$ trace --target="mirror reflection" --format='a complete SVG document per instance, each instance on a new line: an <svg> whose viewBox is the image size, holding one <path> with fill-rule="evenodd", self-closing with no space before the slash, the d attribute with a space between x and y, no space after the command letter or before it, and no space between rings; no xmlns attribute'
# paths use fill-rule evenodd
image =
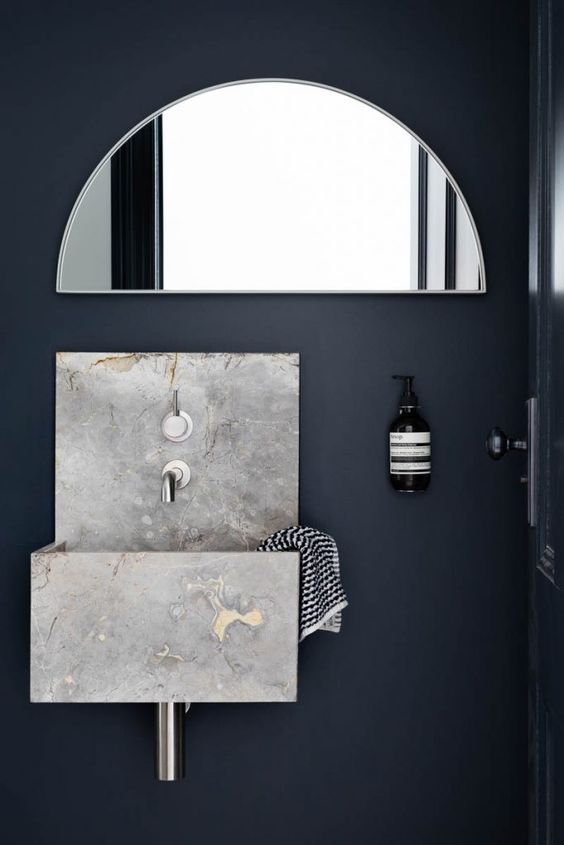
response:
<svg viewBox="0 0 564 845"><path fill-rule="evenodd" d="M402 125L372 105L346 93L308 83L263 80L238 83L203 91L170 106L129 136L95 171L74 207L63 239L58 272L59 292L359 292L482 292L485 288L481 252L474 225L464 199L439 161Z"/></svg>

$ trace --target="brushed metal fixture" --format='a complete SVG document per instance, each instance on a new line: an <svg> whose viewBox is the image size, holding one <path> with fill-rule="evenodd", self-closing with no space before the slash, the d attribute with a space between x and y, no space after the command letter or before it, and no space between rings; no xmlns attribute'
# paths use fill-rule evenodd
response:
<svg viewBox="0 0 564 845"><path fill-rule="evenodd" d="M170 503L175 501L175 493L177 489L181 489L188 485L191 477L191 472L189 467L184 461L178 460L168 461L162 471L161 498L161 502L166 503Z"/></svg>
<svg viewBox="0 0 564 845"><path fill-rule="evenodd" d="M184 729L185 707L184 703L166 702L156 704L155 760L155 777L160 781L175 781L183 779L185 774L184 753Z"/></svg>
<svg viewBox="0 0 564 845"><path fill-rule="evenodd" d="M537 397L532 397L527 400L527 420L528 426L527 439L510 438L499 426L492 428L486 440L486 449L490 457L494 460L499 460L510 451L527 451L527 474L521 477L521 482L527 484L527 514L529 526L534 527L536 522L538 483L537 475L538 459L538 448Z"/></svg>
<svg viewBox="0 0 564 845"><path fill-rule="evenodd" d="M171 470L166 472L163 472L161 490L161 502L166 503L171 503L175 501L176 476Z"/></svg>
<svg viewBox="0 0 564 845"><path fill-rule="evenodd" d="M522 439L510 438L500 427L493 427L490 431L486 440L486 448L489 456L494 460L500 460L509 451L515 450L520 451L527 451L527 441Z"/></svg>
<svg viewBox="0 0 564 845"><path fill-rule="evenodd" d="M528 435L527 437L529 445L527 455L528 463L527 468L528 494L527 499L528 523L531 527L535 527L537 523L538 470L538 416L537 397L530 397L527 401Z"/></svg>
<svg viewBox="0 0 564 845"><path fill-rule="evenodd" d="M161 426L163 434L169 441L176 442L181 442L187 439L191 435L193 428L193 423L191 417L185 412L179 410L178 403L178 388L173 389L173 405L172 410L163 418Z"/></svg>

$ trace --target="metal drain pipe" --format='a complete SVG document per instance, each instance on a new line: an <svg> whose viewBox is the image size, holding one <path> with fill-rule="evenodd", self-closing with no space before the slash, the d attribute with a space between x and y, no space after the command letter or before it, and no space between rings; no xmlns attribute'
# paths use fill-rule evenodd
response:
<svg viewBox="0 0 564 845"><path fill-rule="evenodd" d="M185 775L184 756L184 732L185 704L181 703L167 702L156 704L155 764L155 776L160 781L177 781L183 779Z"/></svg>

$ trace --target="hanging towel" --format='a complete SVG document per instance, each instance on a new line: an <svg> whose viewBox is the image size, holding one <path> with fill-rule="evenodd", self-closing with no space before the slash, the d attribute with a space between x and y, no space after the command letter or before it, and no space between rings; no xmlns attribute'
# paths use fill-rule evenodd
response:
<svg viewBox="0 0 564 845"><path fill-rule="evenodd" d="M341 611L348 603L341 583L338 550L335 542L332 537L318 530L303 526L292 526L272 534L259 545L257 551L300 551L301 568L300 589L300 642L308 635L318 630L323 630L338 633L341 627Z"/></svg>

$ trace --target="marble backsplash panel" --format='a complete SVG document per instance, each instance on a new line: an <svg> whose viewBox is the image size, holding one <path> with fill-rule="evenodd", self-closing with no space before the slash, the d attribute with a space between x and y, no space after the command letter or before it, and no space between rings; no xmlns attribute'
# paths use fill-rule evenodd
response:
<svg viewBox="0 0 564 845"><path fill-rule="evenodd" d="M298 521L299 420L299 354L117 353L57 353L56 452L56 540L66 542L66 550L109 551L252 551L267 534ZM160 429L163 417L171 410L173 387L179 390L179 407L192 417L193 431L189 439L176 444L167 440ZM170 460L181 459L189 465L192 475L189 486L177 491L175 503L162 504L160 499L162 467Z"/></svg>

